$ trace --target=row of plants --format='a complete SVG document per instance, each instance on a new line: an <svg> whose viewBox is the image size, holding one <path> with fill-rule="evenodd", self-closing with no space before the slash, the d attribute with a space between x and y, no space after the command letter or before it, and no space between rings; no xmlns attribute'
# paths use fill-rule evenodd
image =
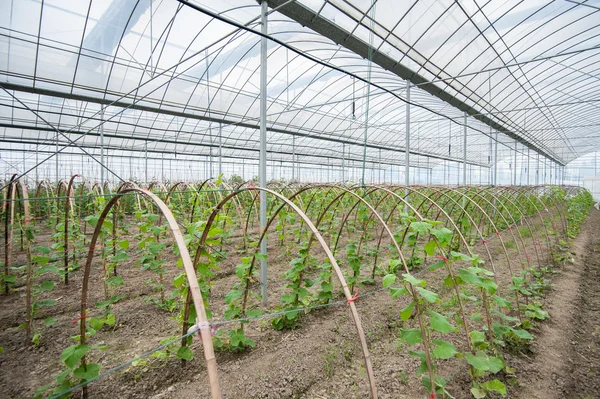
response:
<svg viewBox="0 0 600 399"><path fill-rule="evenodd" d="M446 394L444 378L436 374L435 361L458 357L466 361L473 379L473 396L504 391L495 374L509 371L498 349L504 344L521 344L531 339L529 317L540 320L545 315L534 298L518 303L519 296L527 298L544 286L544 272L549 266L530 265L514 275L510 291L499 295L494 276L482 259L470 251L472 245L488 238L483 231L507 231L524 220L562 206L560 193L515 191L494 195L492 191L422 188L409 199L410 210L393 195L405 189L391 187L387 190L316 186L296 194L292 190L285 194L314 221L338 260L351 291L373 288L380 283L395 297L411 299L399 312L404 322L418 317L420 328L402 328L400 337L406 345L423 345L423 351L414 350L410 354L422 361L423 383L432 392ZM301 321L303 308L331 302L339 297L340 289L331 263L317 254L314 235L289 207L279 207L275 201L270 202L268 218L272 219L277 244L284 247L290 267L280 276L284 286L278 307L265 309L259 291L258 262L266 258L257 251L262 236L257 224L257 196L255 191L246 191L217 207L228 191L185 189L161 194L179 220L189 249L194 256L198 280L210 318L211 288L222 270L229 269L236 278L225 298L222 320L241 321L216 331L213 339L216 350L240 352L256 346L256 342L245 334L246 320L272 312L283 313L270 321L275 330L296 328ZM104 300L94 304L102 315L88 318L86 326L86 341L106 328L114 328L118 315L112 312L112 306L124 299L118 290L126 283L119 273L120 265L134 263L148 278L148 285L158 294L148 299L161 310L175 315L184 332L196 318L185 273L180 270L167 281L168 260L179 255L175 246L170 245L165 224L152 206L129 194L120 207L113 209L100 229L100 247L96 253L103 272ZM36 216L39 224L21 228L26 239L23 251L32 253L23 269L14 268L9 284L15 288L23 278L30 280L31 301L27 305L27 323L31 327L34 344L39 344L44 329L35 329L36 316L41 308L53 306L52 290L69 273L78 273L77 259L67 259L66 268L61 267L65 238L71 248L84 248L87 230L95 227L106 200L104 196L88 195L88 202L74 201L71 216L64 216L47 200L49 214ZM100 364L81 360L99 358L94 354L107 349L101 345L79 344L80 336L74 336L75 343L64 350L60 357L66 368L51 385L41 388L38 395L50 392L61 394L76 384L95 378L100 371ZM187 337L180 346L172 345L152 355L160 363L173 358L188 360L194 358ZM412 276L412 271L444 269L447 274L438 292L423 279ZM455 333L464 328L469 347L460 351L442 335ZM445 289L450 291L462 310L441 311L440 295ZM44 225L54 229L50 245L36 245L36 234ZM546 218L543 225L558 237L563 220L559 211L558 218ZM533 233L530 227L521 227L520 236L535 235L536 240L549 242L556 237ZM387 226L394 226L392 235L383 239L383 219ZM568 219L569 228L585 218ZM149 367L148 360L132 365L140 368ZM53 324L52 317L46 317L43 324ZM571 199L585 196L581 193L567 196ZM479 309L467 316L467 309ZM443 260L431 264L437 256Z"/></svg>

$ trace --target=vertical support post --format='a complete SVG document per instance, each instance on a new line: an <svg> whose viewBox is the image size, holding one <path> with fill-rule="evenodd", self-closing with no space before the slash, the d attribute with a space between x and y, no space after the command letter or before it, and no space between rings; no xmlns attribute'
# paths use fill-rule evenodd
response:
<svg viewBox="0 0 600 399"><path fill-rule="evenodd" d="M408 201L410 180L410 83L411 82L407 81L406 93L407 97L406 108L406 124L405 147L405 200ZM405 204L404 212L408 214L408 204Z"/></svg>
<svg viewBox="0 0 600 399"><path fill-rule="evenodd" d="M529 168L529 160L531 157L529 156L531 148L528 147L527 150L527 184L529 187L529 175L531 174Z"/></svg>
<svg viewBox="0 0 600 399"><path fill-rule="evenodd" d="M342 150L342 182L344 182L346 181L345 174L345 143L343 143Z"/></svg>
<svg viewBox="0 0 600 399"><path fill-rule="evenodd" d="M463 121L464 125L463 148L463 177L462 182L465 187L467 186L467 114L468 113L464 112L464 117Z"/></svg>
<svg viewBox="0 0 600 399"><path fill-rule="evenodd" d="M219 123L219 158L218 165L219 175L222 175L223 171L222 170L222 123Z"/></svg>
<svg viewBox="0 0 600 399"><path fill-rule="evenodd" d="M379 149L379 162L378 179L378 183L381 184L381 149Z"/></svg>
<svg viewBox="0 0 600 399"><path fill-rule="evenodd" d="M296 179L296 154L295 139L295 135L292 136L293 141L292 146L292 181L295 181Z"/></svg>
<svg viewBox="0 0 600 399"><path fill-rule="evenodd" d="M35 171L35 175L36 183L39 182L39 175L38 170L39 172L39 166L36 165L39 165L38 158L38 151L39 147L36 143L36 148L35 157L36 161L35 162L36 166ZM83 172L83 167L82 169L82 174ZM82 159L83 161L83 156Z"/></svg>
<svg viewBox="0 0 600 399"><path fill-rule="evenodd" d="M56 152L55 157L55 170L56 182L60 181L59 174L59 136L58 131L56 135L56 139L55 152Z"/></svg>
<svg viewBox="0 0 600 399"><path fill-rule="evenodd" d="M498 133L495 134L494 151L494 175L493 186L497 186L497 178L498 158Z"/></svg>
<svg viewBox="0 0 600 399"><path fill-rule="evenodd" d="M513 174L513 185L517 186L517 141L515 138L514 155Z"/></svg>
<svg viewBox="0 0 600 399"><path fill-rule="evenodd" d="M148 183L148 142L146 139L145 144L145 182Z"/></svg>
<svg viewBox="0 0 600 399"><path fill-rule="evenodd" d="M101 183L102 187L104 187L105 179L105 171L104 164L105 166L104 147L104 107L102 107L100 111L101 124L100 125L100 134L101 166Z"/></svg>
<svg viewBox="0 0 600 399"><path fill-rule="evenodd" d="M410 82L407 81L406 95L407 99L406 106L406 123L405 146L405 197L409 196L408 195L408 188L410 184Z"/></svg>
<svg viewBox="0 0 600 399"><path fill-rule="evenodd" d="M260 78L260 145L259 168L259 187L266 188L267 181L266 170L266 139L267 93L267 39L263 35L260 45L261 55ZM263 256L261 258L261 290L262 300L264 305L268 305L267 278L267 263L266 259L267 251L267 237L265 236L260 245L260 252ZM261 233L266 227L267 220L266 215L267 203L266 192L261 190L260 195L260 223ZM266 35L267 33L267 2L263 0L261 3L261 32Z"/></svg>

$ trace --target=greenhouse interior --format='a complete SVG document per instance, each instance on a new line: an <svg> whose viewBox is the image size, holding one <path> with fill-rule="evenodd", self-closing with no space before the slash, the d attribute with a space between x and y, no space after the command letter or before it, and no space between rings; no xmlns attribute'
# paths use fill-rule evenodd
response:
<svg viewBox="0 0 600 399"><path fill-rule="evenodd" d="M528 397L512 385L509 361L539 333L534 324L547 316L532 288L518 285L543 279L535 273L577 256L564 255L600 199L600 0L0 0L0 166L3 170L1 287L3 294L0 341L0 397L190 397L194 385L200 397L286 398L399 397ZM353 325L342 331L354 339L351 344L316 335L306 345L294 344L304 329L340 317ZM400 311L400 325L385 333L373 328L385 304ZM387 349L385 358L372 341L379 334L421 350ZM372 319L363 292L378 298L381 290L392 293L377 303ZM36 372L27 383L12 366L19 360ZM281 359L306 359L316 376ZM447 270L450 281L436 292L437 276ZM127 317L142 303L145 322ZM272 344L271 339L288 341L290 349ZM464 335L442 342L438 334ZM241 363L242 381L230 363ZM459 293L458 284L478 286ZM489 362L478 370L475 356ZM129 339L137 327L142 341ZM273 338L273 330L293 335Z"/></svg>

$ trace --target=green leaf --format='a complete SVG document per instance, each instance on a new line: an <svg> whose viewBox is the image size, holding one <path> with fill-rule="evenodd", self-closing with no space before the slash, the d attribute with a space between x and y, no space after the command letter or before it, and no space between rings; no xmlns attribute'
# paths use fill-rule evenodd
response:
<svg viewBox="0 0 600 399"><path fill-rule="evenodd" d="M33 248L33 250L44 254L48 255L51 253L51 249L49 247L45 246L37 246Z"/></svg>
<svg viewBox="0 0 600 399"><path fill-rule="evenodd" d="M425 244L423 249L428 256L433 256L437 247L437 245L435 241L433 239Z"/></svg>
<svg viewBox="0 0 600 399"><path fill-rule="evenodd" d="M51 257L42 255L32 256L32 261L41 266L48 264L50 260L50 258Z"/></svg>
<svg viewBox="0 0 600 399"><path fill-rule="evenodd" d="M470 390L475 399L482 399L486 397L487 395L486 391L478 387L472 387Z"/></svg>
<svg viewBox="0 0 600 399"><path fill-rule="evenodd" d="M442 261L437 262L431 265L429 268L430 271L433 271L437 269L441 268L445 266L445 261L442 260Z"/></svg>
<svg viewBox="0 0 600 399"><path fill-rule="evenodd" d="M443 227L440 229L431 229L431 234L434 235L442 247L443 246L449 244L453 234L453 232L447 228Z"/></svg>
<svg viewBox="0 0 600 399"><path fill-rule="evenodd" d="M460 279L465 282L479 286L480 282L481 282L481 278L470 271L466 269L459 268L458 270Z"/></svg>
<svg viewBox="0 0 600 399"><path fill-rule="evenodd" d="M485 333L478 331L471 331L470 334L471 340L474 345L485 342Z"/></svg>
<svg viewBox="0 0 600 399"><path fill-rule="evenodd" d="M511 303L505 299L497 295L493 295L492 298L495 303L499 306L505 308L510 309L511 305Z"/></svg>
<svg viewBox="0 0 600 399"><path fill-rule="evenodd" d="M124 250L127 250L129 248L130 244L128 240L122 240L117 242L118 246Z"/></svg>
<svg viewBox="0 0 600 399"><path fill-rule="evenodd" d="M492 279L488 278L482 278L480 282L479 286L484 289L489 293L487 294L494 295L497 290L497 285Z"/></svg>
<svg viewBox="0 0 600 399"><path fill-rule="evenodd" d="M115 324L116 320L115 315L113 314L109 314L105 319L105 323L110 326L113 326Z"/></svg>
<svg viewBox="0 0 600 399"><path fill-rule="evenodd" d="M406 281L415 286L419 286L424 287L426 286L426 282L424 280L420 279L418 279L407 273L406 274L402 274L404 281Z"/></svg>
<svg viewBox="0 0 600 399"><path fill-rule="evenodd" d="M409 292L407 290L405 287L398 288L394 288L390 287L390 290L391 298L395 299Z"/></svg>
<svg viewBox="0 0 600 399"><path fill-rule="evenodd" d="M60 357L67 366L72 370L78 363L87 353L89 349L89 346L84 344L80 344L78 345L74 345L67 348L63 351Z"/></svg>
<svg viewBox="0 0 600 399"><path fill-rule="evenodd" d="M439 299L438 294L420 287L416 287L417 290L422 297L426 300L431 303L437 302Z"/></svg>
<svg viewBox="0 0 600 399"><path fill-rule="evenodd" d="M471 261L472 259L471 257L465 254L453 251L451 251L451 255L453 259L458 260L467 261Z"/></svg>
<svg viewBox="0 0 600 399"><path fill-rule="evenodd" d="M496 379L480 384L484 389L488 391L492 391L496 392L500 394L504 397L507 393L506 386L500 381Z"/></svg>
<svg viewBox="0 0 600 399"><path fill-rule="evenodd" d="M433 342L436 346L433 350L434 356L438 359L448 359L453 357L457 352L455 345L450 342L442 340L433 340Z"/></svg>
<svg viewBox="0 0 600 399"><path fill-rule="evenodd" d="M395 283L396 277L394 274L388 274L383 278L382 283L384 288L387 288L393 284Z"/></svg>
<svg viewBox="0 0 600 399"><path fill-rule="evenodd" d="M465 361L476 369L482 371L488 371L490 367L489 361L487 356L483 351L478 351L476 356L468 352L464 353Z"/></svg>
<svg viewBox="0 0 600 399"><path fill-rule="evenodd" d="M410 224L410 228L416 232L420 234L425 234L430 230L432 226L429 223L425 222L414 222Z"/></svg>
<svg viewBox="0 0 600 399"><path fill-rule="evenodd" d="M489 364L490 365L489 370L491 373L495 374L500 371L504 368L504 361L501 359L497 357L492 356L488 356Z"/></svg>
<svg viewBox="0 0 600 399"><path fill-rule="evenodd" d="M83 365L79 367L73 371L74 376L81 379L81 380L85 381L89 380L98 376L100 368L100 364L92 363L84 366Z"/></svg>
<svg viewBox="0 0 600 399"><path fill-rule="evenodd" d="M185 346L186 347L180 347L176 355L177 358L189 361L193 359L193 353L189 347Z"/></svg>
<svg viewBox="0 0 600 399"><path fill-rule="evenodd" d="M400 311L400 315L403 321L405 321L409 319L412 315L415 304L414 301L411 301L406 307L401 310Z"/></svg>
<svg viewBox="0 0 600 399"><path fill-rule="evenodd" d="M512 329L513 333L518 337L522 339L528 340L532 340L533 338L533 336L527 331L523 329Z"/></svg>
<svg viewBox="0 0 600 399"><path fill-rule="evenodd" d="M443 333L447 333L457 330L453 325L449 323L448 318L434 311L429 311L431 328L436 331Z"/></svg>
<svg viewBox="0 0 600 399"><path fill-rule="evenodd" d="M56 303L56 301L52 299L48 299L46 300L36 301L34 304L35 307L47 307L54 306Z"/></svg>
<svg viewBox="0 0 600 399"><path fill-rule="evenodd" d="M401 339L405 341L408 345L414 345L422 342L423 341L422 336L420 329L400 329L400 335Z"/></svg>

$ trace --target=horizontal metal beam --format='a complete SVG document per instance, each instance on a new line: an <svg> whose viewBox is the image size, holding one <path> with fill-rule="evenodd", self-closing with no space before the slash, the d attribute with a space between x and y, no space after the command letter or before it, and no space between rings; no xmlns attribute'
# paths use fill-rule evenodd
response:
<svg viewBox="0 0 600 399"><path fill-rule="evenodd" d="M370 45L298 2L286 0L266 0L269 6L285 16L314 31L364 58L370 58L372 62L406 80L423 90L464 112L476 119L528 147L546 157L564 166L564 162L553 155L541 149L515 132L498 123L466 103L432 83L422 76L396 61L386 54L374 48L369 49Z"/></svg>
<svg viewBox="0 0 600 399"><path fill-rule="evenodd" d="M154 142L205 148L219 148L218 144L213 145L201 143L182 143L175 140L164 140L148 139L141 137L135 137L121 134L107 133L105 130L104 135L105 139L115 138L116 139L124 139L145 142ZM274 159L273 161L291 162L291 155L310 157L319 157L309 153L296 152L278 151L268 149L267 153L281 155L284 159ZM50 145L47 143L41 142L35 139L28 139L6 138L0 137L0 142L20 144L37 145ZM0 123L0 128L9 128L42 131L56 133L55 129L47 127L32 127L25 125L19 125ZM366 159L372 165L369 169L379 169L378 165L395 166L401 165L399 163L376 159ZM105 149L136 152L144 153L147 149L143 148L138 149L105 145ZM240 150L257 153L260 149L256 148L238 147L226 145L221 145L221 149ZM167 152L168 154L196 157L209 157L209 153L204 154L184 152L174 152ZM349 161L358 163L362 163L362 157L351 157L346 154L345 161ZM248 160L247 157L232 155L223 155L223 158L240 159ZM66 134L74 134L81 135L86 132L80 131L74 131L60 130ZM59 145L71 148L77 148L77 146L62 141ZM85 135L92 137L100 137L100 134L96 132L89 132ZM341 157L323 156L322 158L330 160L341 160ZM85 145L85 148L96 149L100 149L101 145ZM148 149L148 153L167 153L165 151ZM323 163L313 163L305 161L299 161L304 164L323 165ZM35 150L17 150L35 154ZM488 165L471 164L475 166L488 167ZM424 166L412 165L412 167L425 168ZM290 161L284 161L285 158L289 157ZM56 151L49 151L50 154ZM86 155L83 153L78 155Z"/></svg>
<svg viewBox="0 0 600 399"><path fill-rule="evenodd" d="M188 112L184 112L143 105L121 101L116 101L85 95L63 92L55 90L34 87L5 82L1 82L0 87L4 87L5 89L34 94L44 95L59 98L94 103L103 105L143 111L204 121L221 123L225 125L234 126L259 130L259 123L254 123L233 121L212 116L199 115ZM278 133L341 144L353 145L362 147L364 143L357 141L325 136L321 136L317 134L294 131L271 127L267 127L267 131ZM434 159L456 162L462 162L461 158L448 157L437 154L411 150L409 154L428 157ZM404 149L381 145L371 144L367 144L367 148L389 151L404 154ZM489 164L474 162L467 162L471 165L485 167L489 167ZM27 128L33 130L44 130L37 127L32 126ZM127 136L126 139L132 139L132 136ZM166 140L151 140L167 142ZM86 132L81 132L78 134L83 134ZM242 147L236 149L246 149ZM188 145L195 143L186 143Z"/></svg>

